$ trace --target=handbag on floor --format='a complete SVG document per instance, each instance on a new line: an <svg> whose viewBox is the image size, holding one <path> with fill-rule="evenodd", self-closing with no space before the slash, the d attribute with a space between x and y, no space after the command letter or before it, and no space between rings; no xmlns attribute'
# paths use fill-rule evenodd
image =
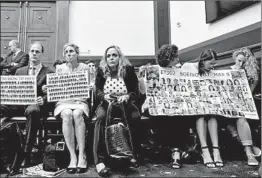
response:
<svg viewBox="0 0 262 178"><path fill-rule="evenodd" d="M105 132L105 141L108 155L113 158L123 158L121 159L129 158L133 157L133 150L132 139L130 131L128 125L124 108L123 103L119 103L115 101L111 103L110 103L108 107L106 119Z"/></svg>
<svg viewBox="0 0 262 178"><path fill-rule="evenodd" d="M22 132L19 126L16 122L11 121L7 118L1 118L0 137L0 143L1 147L0 148L0 171L1 173L5 172L9 173L13 171L19 171L20 168L23 160L23 152L24 144Z"/></svg>
<svg viewBox="0 0 262 178"><path fill-rule="evenodd" d="M50 144L45 147L43 161L43 170L53 172L59 171L61 169L65 168L69 162L69 157L71 157L67 154L65 144L64 142L58 142L54 144Z"/></svg>

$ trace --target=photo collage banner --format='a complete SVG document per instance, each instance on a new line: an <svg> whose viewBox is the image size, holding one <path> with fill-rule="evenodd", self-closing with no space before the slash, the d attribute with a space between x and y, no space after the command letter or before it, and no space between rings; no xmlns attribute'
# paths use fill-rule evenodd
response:
<svg viewBox="0 0 262 178"><path fill-rule="evenodd" d="M55 102L63 100L85 98L89 98L90 96L90 85L88 76L88 72L77 72L73 73L55 73L47 74L47 87L48 85L47 92L47 101L50 102Z"/></svg>
<svg viewBox="0 0 262 178"><path fill-rule="evenodd" d="M1 76L1 89L0 94L1 92L1 97L0 99L1 105L31 105L36 104L37 95L36 80L36 76Z"/></svg>
<svg viewBox="0 0 262 178"><path fill-rule="evenodd" d="M200 77L197 72L193 72L179 69L169 68L162 68L158 66L143 66L139 73L140 77L144 77L146 92L146 99L145 104L149 110L149 115L167 115L171 116L176 115L219 115L231 118L236 118L243 117L251 119L258 119L258 116L252 95L244 70L214 70L208 74Z"/></svg>

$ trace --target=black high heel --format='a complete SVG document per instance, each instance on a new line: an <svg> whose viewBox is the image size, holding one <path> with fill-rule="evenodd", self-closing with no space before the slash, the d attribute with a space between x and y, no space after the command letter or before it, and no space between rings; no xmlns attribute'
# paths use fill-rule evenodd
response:
<svg viewBox="0 0 262 178"><path fill-rule="evenodd" d="M172 167L175 169L180 169L181 167L181 163L180 158L181 158L179 149L178 148L174 148L172 151L172 157L174 161L173 160Z"/></svg>
<svg viewBox="0 0 262 178"><path fill-rule="evenodd" d="M214 159L214 163L216 167L223 167L224 165L222 160L220 161L215 161ZM219 150L219 147L213 147L213 149L215 149ZM215 159L214 153L213 151L213 156Z"/></svg>
<svg viewBox="0 0 262 178"><path fill-rule="evenodd" d="M202 153L201 155L203 159L203 164L208 168L215 168L215 165L213 161L211 162L205 162L205 159L203 155L203 150ZM208 147L206 146L201 148L202 150L204 149L208 149ZM212 158L211 157L211 159L212 159Z"/></svg>
<svg viewBox="0 0 262 178"><path fill-rule="evenodd" d="M75 174L77 172L77 168L68 168L66 169L67 173L71 174Z"/></svg>
<svg viewBox="0 0 262 178"><path fill-rule="evenodd" d="M83 168L77 167L77 169L76 173L78 173L78 174L87 172L88 168Z"/></svg>

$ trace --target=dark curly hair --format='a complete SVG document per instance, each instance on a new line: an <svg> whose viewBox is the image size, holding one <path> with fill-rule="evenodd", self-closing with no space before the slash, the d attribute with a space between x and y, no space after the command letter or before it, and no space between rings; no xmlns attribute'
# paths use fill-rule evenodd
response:
<svg viewBox="0 0 262 178"><path fill-rule="evenodd" d="M55 66L60 65L67 62L64 60L57 60L53 63L53 67L57 67Z"/></svg>
<svg viewBox="0 0 262 178"><path fill-rule="evenodd" d="M206 72L204 66L204 62L210 60L212 60L214 58L216 61L217 59L217 54L214 50L210 49L208 49L204 51L200 54L198 66L198 72L201 77Z"/></svg>
<svg viewBox="0 0 262 178"><path fill-rule="evenodd" d="M158 51L156 55L156 63L160 65L159 66L163 67L167 67L169 65L170 61L171 61L175 60L178 56L178 47L176 45L172 44L164 44L166 45L162 45L160 49Z"/></svg>
<svg viewBox="0 0 262 178"><path fill-rule="evenodd" d="M94 63L96 65L95 61L91 59L89 59L83 63L86 63L84 64Z"/></svg>

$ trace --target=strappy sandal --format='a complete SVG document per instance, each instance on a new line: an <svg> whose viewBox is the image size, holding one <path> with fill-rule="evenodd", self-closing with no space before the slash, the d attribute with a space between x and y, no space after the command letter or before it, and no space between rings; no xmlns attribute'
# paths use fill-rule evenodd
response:
<svg viewBox="0 0 262 178"><path fill-rule="evenodd" d="M175 169L180 169L181 168L180 159L180 152L178 148L176 148L172 150L172 157L174 160L172 164L172 167Z"/></svg>
<svg viewBox="0 0 262 178"><path fill-rule="evenodd" d="M205 157L203 155L203 151L204 149L208 149L208 147L206 146L201 148L202 150L202 154L201 155L203 159L203 164L208 168L215 168L215 165L213 161L207 162L205 162ZM211 155L210 158L212 161Z"/></svg>
<svg viewBox="0 0 262 178"><path fill-rule="evenodd" d="M213 151L214 163L216 167L223 167L224 165L222 160L218 161L215 161L215 158L217 158L217 154L215 157L214 152L215 151ZM219 147L215 147L214 145L213 150L214 150L215 149L219 151L220 150ZM221 160L221 157L220 158Z"/></svg>

